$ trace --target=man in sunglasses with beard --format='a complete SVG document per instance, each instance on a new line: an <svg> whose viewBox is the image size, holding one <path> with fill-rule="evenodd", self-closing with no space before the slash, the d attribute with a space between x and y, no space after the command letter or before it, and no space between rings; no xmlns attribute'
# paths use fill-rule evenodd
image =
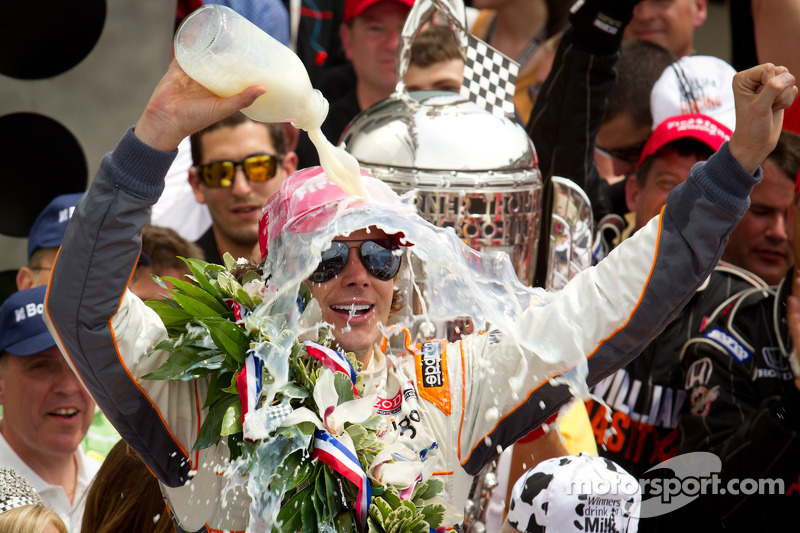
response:
<svg viewBox="0 0 800 533"><path fill-rule="evenodd" d="M257 122L238 112L191 135L190 141L193 164L189 171L189 181L197 201L208 206L213 225L196 242L202 249L208 262L222 265L222 256L227 252L237 259L241 257L258 262L258 215L266 200L277 191L282 181L296 170L298 157L288 149L284 125Z"/></svg>
<svg viewBox="0 0 800 533"><path fill-rule="evenodd" d="M338 349L354 352L361 363L365 394L377 393L387 424L387 436L426 462L423 468L444 482L443 499L462 510L474 475L504 448L553 418L571 397L570 388L549 380L588 363L589 386L628 363L677 313L717 263L729 234L747 208L749 193L762 174L759 165L776 144L783 113L797 94L793 76L781 67L761 65L736 76L739 129L709 161L695 165L688 180L674 190L663 214L622 244L606 260L579 275L557 294L534 293L517 282L507 258L479 255L459 241L455 234L422 221L415 208L373 177L362 177L369 198L348 197L316 167L293 174L266 203L260 219L259 242L270 280L292 306L303 283L314 297L305 308L307 323L327 322ZM228 491L224 470L230 453L225 443L189 453L205 416L206 379L175 382L143 380L141 376L160 366L169 354L153 348L168 336L161 319L126 289L126 280L139 255L141 233L181 138L253 102L266 89L256 86L222 100L195 83L173 62L134 128L103 161L90 189L76 208L54 270L45 313L53 335L103 411L158 478L181 530L247 530L249 497L241 487ZM403 251L424 261L431 313L468 311L492 324L491 332L466 336L454 343L436 340L393 353L385 345Z"/></svg>

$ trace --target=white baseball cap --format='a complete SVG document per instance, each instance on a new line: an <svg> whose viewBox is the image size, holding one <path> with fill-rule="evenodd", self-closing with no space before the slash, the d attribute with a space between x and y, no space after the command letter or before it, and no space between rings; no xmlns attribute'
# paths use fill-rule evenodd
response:
<svg viewBox="0 0 800 533"><path fill-rule="evenodd" d="M650 102L654 128L668 118L676 115L689 114L704 114L718 121L731 130L735 128L735 111L732 81L736 71L731 65L721 59L711 56L684 56L665 69L651 91Z"/></svg>

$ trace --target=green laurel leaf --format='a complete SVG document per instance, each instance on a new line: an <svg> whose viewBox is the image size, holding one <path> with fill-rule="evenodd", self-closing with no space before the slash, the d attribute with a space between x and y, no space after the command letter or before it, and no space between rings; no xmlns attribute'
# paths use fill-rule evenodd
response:
<svg viewBox="0 0 800 533"><path fill-rule="evenodd" d="M193 318L193 315L182 308L173 300L169 299L150 299L143 302L150 308L157 313L166 327L184 327L187 322Z"/></svg>
<svg viewBox="0 0 800 533"><path fill-rule="evenodd" d="M172 277L167 276L160 279L168 281L173 284L173 290L177 290L184 294L193 298L202 303L214 311L219 315L223 315L230 312L230 311L221 301L204 289L192 283Z"/></svg>
<svg viewBox="0 0 800 533"><path fill-rule="evenodd" d="M170 356L159 368L141 377L150 380L180 380L185 381L214 372L221 366L222 354L216 351L189 345L184 345L172 349Z"/></svg>
<svg viewBox="0 0 800 533"><path fill-rule="evenodd" d="M282 506L278 514L277 521L277 525L282 533L296 533L301 529L303 518L301 512L302 503L307 500L312 494L314 489L314 485L310 485L296 493Z"/></svg>
<svg viewBox="0 0 800 533"><path fill-rule="evenodd" d="M217 347L240 363L244 362L246 353L249 348L249 339L243 329L234 323L226 319L219 317L208 317L196 320L206 328L214 343Z"/></svg>
<svg viewBox="0 0 800 533"><path fill-rule="evenodd" d="M208 263L198 259L178 257L184 261L193 273L193 278L198 285L216 299L221 300L222 296L214 284L210 282L209 278L212 273L216 274L225 269L221 266Z"/></svg>
<svg viewBox="0 0 800 533"><path fill-rule="evenodd" d="M229 405L225 412L222 422L220 432L220 436L226 436L238 433L242 431L241 416L241 401L237 398L233 403Z"/></svg>
<svg viewBox="0 0 800 533"><path fill-rule="evenodd" d="M233 402L238 400L238 396L230 395L220 399L218 402L211 406L199 432L198 437L191 451L195 451L207 448L215 444L220 440L221 434L222 423L228 408Z"/></svg>
<svg viewBox="0 0 800 533"><path fill-rule="evenodd" d="M220 313L207 305L191 296L177 292L174 292L171 297L187 312L196 317L200 317L204 318L209 317L220 317Z"/></svg>

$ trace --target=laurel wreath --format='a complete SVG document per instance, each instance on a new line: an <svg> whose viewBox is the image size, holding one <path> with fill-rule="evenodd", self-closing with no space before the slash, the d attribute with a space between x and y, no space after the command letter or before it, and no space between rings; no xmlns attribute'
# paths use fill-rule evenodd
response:
<svg viewBox="0 0 800 533"><path fill-rule="evenodd" d="M245 473L269 480L266 489L279 501L280 509L271 531L285 532L340 531L359 531L355 512L357 492L355 485L322 461L312 459L314 424L304 421L292 427L278 427L271 430L267 439L248 441L244 439L237 377L249 352L266 343L285 343L289 367L289 381L274 398L271 405L289 405L293 409L305 408L319 413L314 397L314 389L322 374L331 371L316 359L308 356L305 347L287 327L286 319L253 312L263 305L263 297L271 289L259 273L249 271L239 282L231 272L237 263L229 254L224 254L225 267L194 259L181 258L193 273L184 279L152 277L168 294L166 299L151 299L145 303L159 315L169 336L153 349L169 352L170 356L158 369L146 375L144 379L182 381L205 379L209 383L203 408L208 410L192 451L208 448L224 440L231 452L231 460L243 464ZM442 528L446 507L437 497L444 486L440 480L431 478L417 482L410 496L400 497L403 487L381 484L370 477L372 495L365 530L378 533L425 533ZM367 473L373 459L385 447L378 436L387 424L381 415L374 415L358 424L345 423L344 431L352 441L361 466ZM334 378L338 406L354 399L355 391L363 393L361 378L354 385L346 374L336 371ZM259 444L272 441L304 443L280 457L267 457L260 452ZM236 320L227 300L233 300L250 312L244 320ZM332 339L324 328L319 331L319 343L329 347ZM307 287L302 284L299 299L306 306L311 297ZM275 379L264 366L262 380L266 386ZM361 365L350 352L346 356L357 372Z"/></svg>

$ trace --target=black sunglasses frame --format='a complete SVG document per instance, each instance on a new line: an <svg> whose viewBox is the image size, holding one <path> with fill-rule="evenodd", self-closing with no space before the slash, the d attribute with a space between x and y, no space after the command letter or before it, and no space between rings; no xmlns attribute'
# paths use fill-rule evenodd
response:
<svg viewBox="0 0 800 533"><path fill-rule="evenodd" d="M226 188L232 186L235 178L236 168L241 166L247 179L252 182L263 183L277 176L278 165L282 162L282 156L270 154L259 154L249 156L240 161L223 160L194 166L202 182L209 188ZM256 173L260 171L260 168L266 168L265 175L262 180Z"/></svg>
<svg viewBox="0 0 800 533"><path fill-rule="evenodd" d="M348 262L351 249L357 249L359 259L367 272L381 281L387 281L394 278L399 272L402 262L402 256L397 252L400 248L395 242L389 239L368 239L366 240L336 240L331 242L331 246L322 253L322 257L317 268L308 278L312 283L324 283L333 279L344 270ZM365 251L363 247L376 244L377 248ZM376 258L387 263L382 265L371 259ZM358 246L347 245L352 242L361 242Z"/></svg>
<svg viewBox="0 0 800 533"><path fill-rule="evenodd" d="M644 150L645 143L616 149L606 149L597 147L597 150L606 155L624 162L638 164L643 148Z"/></svg>

